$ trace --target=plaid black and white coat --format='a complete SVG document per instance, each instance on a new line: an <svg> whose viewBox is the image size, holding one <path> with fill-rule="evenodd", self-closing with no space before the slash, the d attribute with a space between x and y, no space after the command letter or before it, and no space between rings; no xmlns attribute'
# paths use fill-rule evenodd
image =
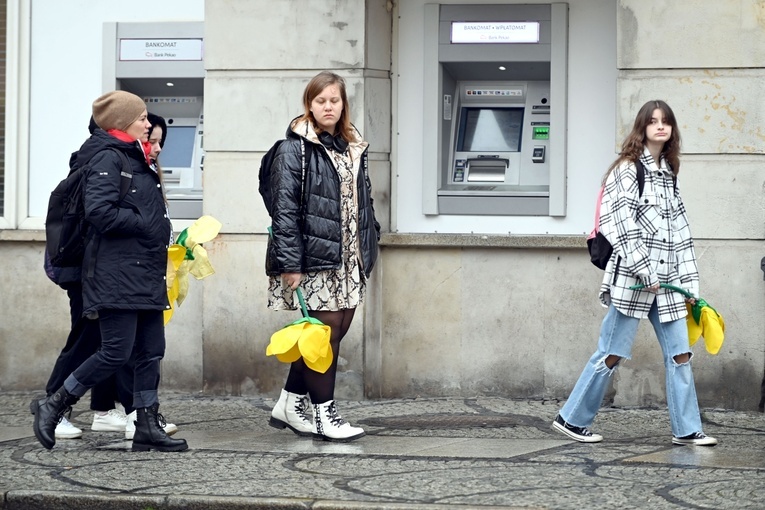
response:
<svg viewBox="0 0 765 510"><path fill-rule="evenodd" d="M639 193L635 163L625 161L619 164L607 178L601 206L600 231L613 246L613 253L606 268L599 295L602 304L607 307L612 303L622 314L637 318L646 318L655 298L657 302L660 322L668 322L686 317L685 297L679 293L661 288L658 295L642 290L630 290L629 287L641 283L647 286L663 283L678 286L698 297L699 281L696 257L685 208L677 188L673 183L672 173L664 159L658 166L646 147L643 153L640 159L645 169L645 182L642 197Z"/></svg>

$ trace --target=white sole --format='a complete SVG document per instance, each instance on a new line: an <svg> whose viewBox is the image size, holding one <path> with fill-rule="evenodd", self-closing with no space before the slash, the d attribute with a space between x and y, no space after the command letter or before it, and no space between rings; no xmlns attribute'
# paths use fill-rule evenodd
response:
<svg viewBox="0 0 765 510"><path fill-rule="evenodd" d="M552 428L562 433L571 439L583 443L596 443L601 442L603 438L600 436L588 437L590 438L580 436L575 434L567 429L556 421L553 421Z"/></svg>

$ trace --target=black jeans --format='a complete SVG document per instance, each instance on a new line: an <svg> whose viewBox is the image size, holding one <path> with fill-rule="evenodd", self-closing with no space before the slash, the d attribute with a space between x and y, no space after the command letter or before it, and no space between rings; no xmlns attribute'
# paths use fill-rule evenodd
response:
<svg viewBox="0 0 765 510"><path fill-rule="evenodd" d="M129 362L131 355L135 350L133 401L133 408L147 408L158 402L157 390L160 376L160 362L163 357L165 349L164 319L162 310L100 310L98 319L101 335L101 349L91 356L74 371L64 382L64 387L71 395L82 397L90 388L103 381Z"/></svg>
<svg viewBox="0 0 765 510"><path fill-rule="evenodd" d="M97 352L101 345L101 335L98 321L88 319L82 316L83 309L82 288L79 283L69 283L66 288L69 299L70 307L71 328L65 345L55 363L46 386L46 393L49 397L62 386L69 375L92 355ZM91 409L95 411L107 411L114 408L114 402L119 401L125 409L128 414L132 412L133 388L133 359L109 378L91 389Z"/></svg>

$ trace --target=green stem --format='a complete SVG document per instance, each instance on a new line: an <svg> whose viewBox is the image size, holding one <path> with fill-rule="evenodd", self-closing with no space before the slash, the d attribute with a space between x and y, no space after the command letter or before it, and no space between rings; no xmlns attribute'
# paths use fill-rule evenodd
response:
<svg viewBox="0 0 765 510"><path fill-rule="evenodd" d="M309 318L309 316L305 302L303 296L301 289L298 287L295 291L297 295L303 315L305 318Z"/></svg>
<svg viewBox="0 0 765 510"><path fill-rule="evenodd" d="M688 298L694 298L693 294L679 287L673 285L661 283L660 286L662 288L668 289L682 294L683 295ZM637 290L644 289L646 285L640 284L634 285L629 287L630 290Z"/></svg>

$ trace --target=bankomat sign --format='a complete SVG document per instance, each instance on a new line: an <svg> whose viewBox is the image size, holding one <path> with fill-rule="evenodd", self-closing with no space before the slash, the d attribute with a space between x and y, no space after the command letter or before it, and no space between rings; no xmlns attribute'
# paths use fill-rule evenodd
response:
<svg viewBox="0 0 765 510"><path fill-rule="evenodd" d="M203 39L120 39L119 61L130 61L199 61L203 60Z"/></svg>
<svg viewBox="0 0 765 510"><path fill-rule="evenodd" d="M465 43L506 43L539 43L539 22L451 22L451 42L456 44Z"/></svg>

